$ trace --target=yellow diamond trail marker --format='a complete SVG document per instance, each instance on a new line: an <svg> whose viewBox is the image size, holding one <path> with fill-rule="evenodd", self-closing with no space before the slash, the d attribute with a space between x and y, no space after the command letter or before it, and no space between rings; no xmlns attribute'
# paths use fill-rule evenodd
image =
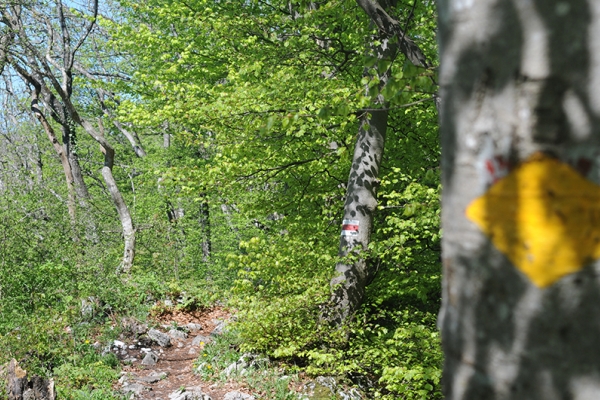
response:
<svg viewBox="0 0 600 400"><path fill-rule="evenodd" d="M467 217L479 226L501 252L538 287L548 287L564 276L578 271L593 260L600 258L600 187L583 177L569 165L543 154L535 154L496 183L482 196L471 202L466 211Z"/></svg>

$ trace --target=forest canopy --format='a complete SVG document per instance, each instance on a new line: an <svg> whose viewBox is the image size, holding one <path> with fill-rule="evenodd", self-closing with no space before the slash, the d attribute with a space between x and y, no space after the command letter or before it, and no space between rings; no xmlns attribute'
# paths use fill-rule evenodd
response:
<svg viewBox="0 0 600 400"><path fill-rule="evenodd" d="M0 255L0 348L0 364L16 357L39 374L59 377L62 393L75 399L77 390L110 392L110 388L75 382L66 372L93 360L97 369L117 367L70 342L61 327L72 326L82 342L95 335L115 315L147 315L149 308L179 299L179 307L206 307L218 301L236 312L234 328L242 351L260 353L311 375L335 375L379 398L440 399L441 354L435 321L440 302L440 192L437 77L436 16L433 2L410 0L375 3L368 0L296 1L177 0L121 1L28 1L4 2L0 22L1 112L0 224L3 234ZM87 298L103 310L89 320L80 312Z"/></svg>

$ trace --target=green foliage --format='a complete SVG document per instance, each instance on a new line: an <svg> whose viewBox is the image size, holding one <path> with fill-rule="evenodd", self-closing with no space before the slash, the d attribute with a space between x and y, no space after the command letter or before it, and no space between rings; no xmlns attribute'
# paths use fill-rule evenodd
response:
<svg viewBox="0 0 600 400"><path fill-rule="evenodd" d="M204 379L211 379L220 377L219 373L234 362L238 361L241 355L238 350L240 344L238 335L231 331L226 331L223 335L217 336L213 342L200 344L204 346L199 357L196 361L194 367L196 372Z"/></svg>
<svg viewBox="0 0 600 400"><path fill-rule="evenodd" d="M194 365L195 372L204 380L222 382L226 382L235 379L243 382L251 388L254 393L261 393L261 398L276 400L291 400L297 398L297 394L289 389L290 382L298 380L296 376L281 376L282 369L276 367L265 360L250 367L244 367L242 371L232 372L228 377L222 372L234 362L239 361L242 356L240 349L241 344L239 333L229 330L223 334L215 337L213 341L205 345Z"/></svg>
<svg viewBox="0 0 600 400"><path fill-rule="evenodd" d="M69 362L61 365L53 371L55 377L58 395L61 398L77 400L82 399L117 399L123 397L113 394L111 388L114 383L114 381L118 379L119 375L115 368L118 361L113 354L102 357L92 351L90 352L84 352L83 356L79 354L70 358Z"/></svg>
<svg viewBox="0 0 600 400"><path fill-rule="evenodd" d="M0 363L14 356L34 372L56 375L62 397L76 399L112 398L109 382L115 378L115 361L103 358L85 342L98 335L106 341L116 334L111 318L122 312L144 316L149 307L168 299L189 310L225 298L239 311L235 332L208 345L197 366L203 378L219 379L219 371L239 358L239 351L260 352L292 364L302 365L309 373L341 376L373 385L370 394L381 398L438 399L441 356L434 320L440 298L439 155L436 112L432 97L436 89L435 70L416 67L401 56L394 60L379 60L366 52L373 33L370 21L353 0L322 1L317 7L304 1L135 1L122 0L101 22L101 29L111 34L81 49L82 63L94 68L96 51L104 51L103 68L115 75L102 81L78 75L75 82L76 104L89 121L101 121L116 150L115 178L135 221L137 246L134 265L128 277L116 275L123 248L118 219L98 170L104 162L95 142L83 135L76 141L77 152L91 197L77 205L77 218L73 224L64 205L68 195L55 154L42 152L42 179L34 184L32 168L26 166L0 197L0 343ZM390 110L385 152L379 178L379 203L370 245L364 254L373 273L364 304L351 323L335 331L320 319L329 299L339 245L339 230L359 118L380 103L381 95ZM435 15L431 2L402 1L391 11L431 60L435 60ZM105 103L125 127L140 134L147 156L139 159L96 102L92 91L100 87L116 95ZM246 378L271 382L270 390L285 398L284 384L259 373ZM93 298L95 312L83 317L82 300ZM390 80L382 88L375 72L390 69ZM163 135L170 135L170 147L163 147ZM25 129L22 136L41 143Z"/></svg>
<svg viewBox="0 0 600 400"><path fill-rule="evenodd" d="M210 271L221 269L235 282L230 303L239 310L237 327L244 351L261 351L273 357L304 360L318 370L328 367L332 373L367 376L390 393L427 391L434 394L438 387L439 357L429 360L419 355L437 347L433 317L439 304L439 185L436 117L432 96L435 91L435 74L399 59L393 61L362 57L371 29L367 18L354 1L321 2L318 7L306 7L302 2L219 2L208 5L201 1L166 3L156 0L142 4L124 2L129 24L107 24L114 33L115 45L133 56L135 71L119 111L124 121L153 131L166 124L181 142L180 152L193 151L200 156L183 158L159 174L178 195L187 192L214 205L210 214L230 230L218 234L231 239ZM376 274L368 289L366 307L355 317L363 323L364 333L355 324L334 332L319 319L330 295L329 284L337 258L340 216L357 127L357 118L364 108L379 107L373 100L382 94L391 108L379 196L381 202L367 257ZM430 58L435 60L434 13L430 3L398 4L396 17L403 19L402 6L412 11L412 19L403 22ZM414 357L404 364L385 350L402 351L401 336L415 337ZM391 78L380 92L374 70L391 69ZM406 309L419 314L423 321L404 317ZM231 207L228 218L217 207L224 204ZM369 355L369 368L359 366L365 354ZM158 257L155 268L165 268L165 259ZM368 314L385 316L382 323Z"/></svg>

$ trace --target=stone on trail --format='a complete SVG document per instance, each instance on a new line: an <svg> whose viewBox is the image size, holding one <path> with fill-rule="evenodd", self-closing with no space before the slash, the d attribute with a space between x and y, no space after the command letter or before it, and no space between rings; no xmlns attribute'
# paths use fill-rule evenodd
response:
<svg viewBox="0 0 600 400"><path fill-rule="evenodd" d="M163 347L167 347L171 345L171 343L170 336L162 332L155 329L150 329L147 334L149 338L156 342L159 346Z"/></svg>
<svg viewBox="0 0 600 400"><path fill-rule="evenodd" d="M187 339L188 335L184 332L180 330L174 329L172 329L168 331L169 336L170 336L175 339L182 340Z"/></svg>
<svg viewBox="0 0 600 400"><path fill-rule="evenodd" d="M166 372L162 372L158 374L152 374L148 376L142 377L135 377L135 380L142 382L148 383L150 384L155 383L161 380L166 378L168 375Z"/></svg>
<svg viewBox="0 0 600 400"><path fill-rule="evenodd" d="M251 395L241 392L237 391L233 391L225 394L223 400L255 400L255 397Z"/></svg>
<svg viewBox="0 0 600 400"><path fill-rule="evenodd" d="M159 358L158 355L151 351L147 353L146 354L144 358L141 363L144 365L146 365L150 366L155 365L158 361Z"/></svg>
<svg viewBox="0 0 600 400"><path fill-rule="evenodd" d="M126 383L122 386L121 391L126 394L131 393L132 393L136 395L142 394L140 393L145 390L150 390L150 389L143 385L138 383Z"/></svg>
<svg viewBox="0 0 600 400"><path fill-rule="evenodd" d="M202 325L195 323L188 323L188 324L184 326L190 331L198 331L203 329Z"/></svg>
<svg viewBox="0 0 600 400"><path fill-rule="evenodd" d="M173 392L168 396L169 400L213 400L210 396L202 392L201 387L187 387L184 389L179 389Z"/></svg>

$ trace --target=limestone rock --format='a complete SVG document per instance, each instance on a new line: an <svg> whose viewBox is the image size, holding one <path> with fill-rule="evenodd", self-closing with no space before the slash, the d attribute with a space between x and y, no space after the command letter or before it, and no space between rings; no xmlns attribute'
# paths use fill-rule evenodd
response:
<svg viewBox="0 0 600 400"><path fill-rule="evenodd" d="M213 321L216 325L214 329L210 334L212 336L217 336L222 334L225 332L227 323L226 322L226 321L217 320L213 320Z"/></svg>
<svg viewBox="0 0 600 400"><path fill-rule="evenodd" d="M183 331L175 329L171 329L170 331L169 329L168 335L175 339L182 340L187 339L188 335L188 334Z"/></svg>
<svg viewBox="0 0 600 400"><path fill-rule="evenodd" d="M255 397L251 395L241 392L237 391L233 391L225 394L223 400L255 400Z"/></svg>
<svg viewBox="0 0 600 400"><path fill-rule="evenodd" d="M202 342L203 343L207 344L211 342L212 340L210 337L201 335L197 335L192 342L191 346L200 346Z"/></svg>
<svg viewBox="0 0 600 400"><path fill-rule="evenodd" d="M162 332L155 329L150 329L147 334L149 338L156 342L159 346L163 347L167 347L171 345L171 341L170 336Z"/></svg>
<svg viewBox="0 0 600 400"><path fill-rule="evenodd" d="M202 325L195 323L188 323L188 324L184 326L190 331L198 331L203 329Z"/></svg>
<svg viewBox="0 0 600 400"><path fill-rule="evenodd" d="M136 335L142 335L148 331L148 325L141 323L135 319L131 317L125 317L121 319L121 325L125 331L128 331Z"/></svg>
<svg viewBox="0 0 600 400"><path fill-rule="evenodd" d="M149 365L147 366L155 365L158 361L159 358L157 354L151 351L145 354L143 361L142 359L142 365Z"/></svg>
<svg viewBox="0 0 600 400"><path fill-rule="evenodd" d="M122 386L121 391L126 394L131 393L132 393L136 395L140 395L143 391L151 389L139 383L129 383L127 382Z"/></svg>
<svg viewBox="0 0 600 400"><path fill-rule="evenodd" d="M256 368L263 367L269 364L269 360L259 355L248 353L246 353L241 356L239 360L231 364L223 370L223 374L228 377L234 374L239 375L243 375L246 373L248 368Z"/></svg>
<svg viewBox="0 0 600 400"><path fill-rule="evenodd" d="M179 389L173 392L168 396L169 400L212 400L211 397L204 393L202 391L200 387L187 387L184 389Z"/></svg>
<svg viewBox="0 0 600 400"><path fill-rule="evenodd" d="M135 377L135 380L142 382L148 383L150 384L155 383L161 380L166 378L168 375L166 372L162 372L158 374L152 374L148 376L142 377Z"/></svg>

